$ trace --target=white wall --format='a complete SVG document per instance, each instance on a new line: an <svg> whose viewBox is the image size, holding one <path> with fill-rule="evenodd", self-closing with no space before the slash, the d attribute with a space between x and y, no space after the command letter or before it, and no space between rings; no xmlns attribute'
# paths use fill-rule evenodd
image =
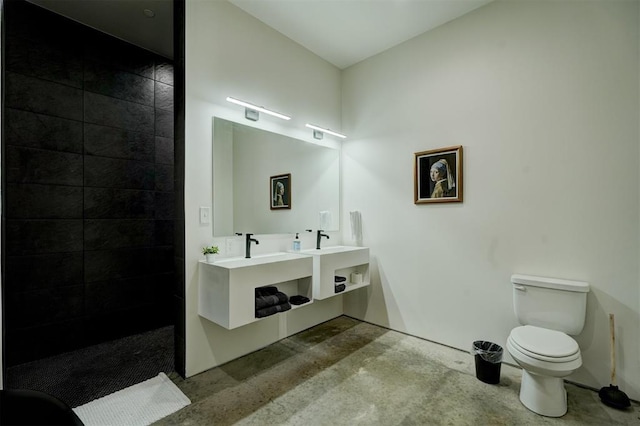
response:
<svg viewBox="0 0 640 426"><path fill-rule="evenodd" d="M225 1L186 0L186 93L185 228L186 294L186 375L190 376L265 346L285 337L342 313L342 297L337 297L230 331L197 316L198 261L202 256L199 248L215 241L224 249L224 241L213 240L211 225L199 225L199 206L212 206L212 133L213 115L305 140L312 140L311 132L303 127L307 121L331 128L341 128L340 73L338 69ZM290 122L262 116L259 122L253 124L244 120L244 110L225 101L228 95L294 116ZM261 244L252 248L254 253L290 248L291 240L257 235Z"/></svg>
<svg viewBox="0 0 640 426"><path fill-rule="evenodd" d="M365 245L370 247L374 266L366 301L345 295L346 314L468 351L474 339L489 339L504 346L510 330L518 325L513 313L510 275L516 273L584 280L591 284L585 330L576 338L582 350L584 366L569 379L597 388L609 385L608 312L617 315L618 384L631 398L640 399L639 188L639 110L638 3L634 1L562 2L505 1L493 3L350 68L343 72L343 129L351 138L343 145L343 221L349 209L362 211ZM413 205L414 152L459 144L464 146L464 203Z"/></svg>

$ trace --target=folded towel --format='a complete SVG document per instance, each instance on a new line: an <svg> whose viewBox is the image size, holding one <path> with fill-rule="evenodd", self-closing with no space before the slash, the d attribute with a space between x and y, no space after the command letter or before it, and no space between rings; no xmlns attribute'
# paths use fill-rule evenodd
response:
<svg viewBox="0 0 640 426"><path fill-rule="evenodd" d="M344 284L336 284L335 287L335 293L339 293L345 290L346 289L346 285Z"/></svg>
<svg viewBox="0 0 640 426"><path fill-rule="evenodd" d="M291 309L290 303L286 302L285 303L267 307L260 309L255 310L255 318L261 318L276 314L277 313L286 311Z"/></svg>
<svg viewBox="0 0 640 426"><path fill-rule="evenodd" d="M335 276L334 281L337 283L344 282L346 281L346 277L340 276Z"/></svg>
<svg viewBox="0 0 640 426"><path fill-rule="evenodd" d="M284 303L289 300L288 296L285 293L279 292L274 293L276 294L260 296L256 296L255 301L255 309L259 309Z"/></svg>
<svg viewBox="0 0 640 426"><path fill-rule="evenodd" d="M278 293L278 291L277 287L273 286L268 286L264 287L260 287L255 289L255 297L272 295Z"/></svg>
<svg viewBox="0 0 640 426"><path fill-rule="evenodd" d="M299 295L295 295L290 297L289 302L294 305L300 305L306 303L307 303L311 300L310 299L304 296Z"/></svg>

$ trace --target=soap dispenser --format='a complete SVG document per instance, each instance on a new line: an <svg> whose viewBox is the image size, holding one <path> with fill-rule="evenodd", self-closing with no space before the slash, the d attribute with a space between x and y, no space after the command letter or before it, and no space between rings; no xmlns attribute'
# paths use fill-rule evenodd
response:
<svg viewBox="0 0 640 426"><path fill-rule="evenodd" d="M300 251L301 249L301 242L299 239L298 233L297 232L295 238L293 241L293 245L292 247L293 251Z"/></svg>

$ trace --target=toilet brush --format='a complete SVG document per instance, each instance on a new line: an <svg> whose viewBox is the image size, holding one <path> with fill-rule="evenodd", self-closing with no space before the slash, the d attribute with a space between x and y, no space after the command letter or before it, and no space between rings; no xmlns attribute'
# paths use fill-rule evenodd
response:
<svg viewBox="0 0 640 426"><path fill-rule="evenodd" d="M615 351L615 345L614 316L613 314L609 314L611 345L610 349L611 361L611 382L609 386L601 388L599 392L599 397L603 403L614 408L620 409L624 409L630 406L630 401L627 395L616 386L616 374Z"/></svg>

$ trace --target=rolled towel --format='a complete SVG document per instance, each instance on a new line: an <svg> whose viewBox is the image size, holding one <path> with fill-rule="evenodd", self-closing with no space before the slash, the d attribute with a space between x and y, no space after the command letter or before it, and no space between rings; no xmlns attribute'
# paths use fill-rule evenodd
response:
<svg viewBox="0 0 640 426"><path fill-rule="evenodd" d="M335 293L339 293L344 291L346 289L346 285L344 284L336 284L335 287Z"/></svg>
<svg viewBox="0 0 640 426"><path fill-rule="evenodd" d="M346 281L346 277L340 276L335 276L334 281L336 282L334 283L338 283L345 282Z"/></svg>
<svg viewBox="0 0 640 426"><path fill-rule="evenodd" d="M288 296L284 293L280 292L276 292L275 294L262 296L256 296L255 301L255 309L259 309L284 303L289 300Z"/></svg>
<svg viewBox="0 0 640 426"><path fill-rule="evenodd" d="M267 307L260 309L255 310L255 318L261 318L266 317L280 312L284 312L291 309L290 303L286 302L285 303Z"/></svg>
<svg viewBox="0 0 640 426"><path fill-rule="evenodd" d="M306 303L307 303L311 300L310 299L304 296L300 295L294 295L289 298L289 302L294 305L300 305Z"/></svg>

